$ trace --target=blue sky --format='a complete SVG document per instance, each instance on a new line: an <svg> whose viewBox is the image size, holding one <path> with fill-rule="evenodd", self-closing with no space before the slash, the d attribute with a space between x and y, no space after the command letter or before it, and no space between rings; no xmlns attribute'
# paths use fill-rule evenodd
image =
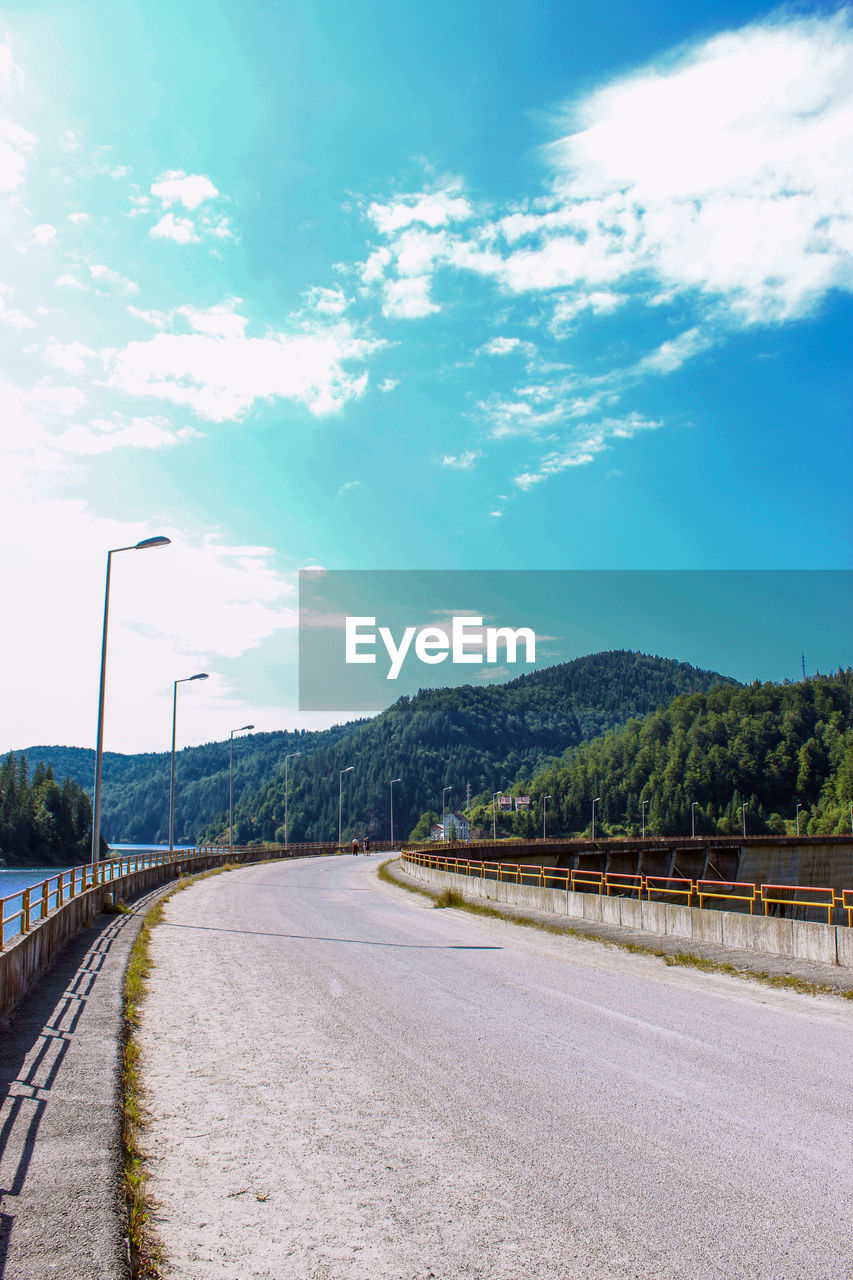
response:
<svg viewBox="0 0 853 1280"><path fill-rule="evenodd" d="M182 741L218 739L249 719L263 729L330 722L296 713L297 569L827 569L851 567L849 343L853 281L853 29L849 7L736 4L428 4L260 2L25 4L0 11L0 200L4 231L0 286L0 525L9 626L4 628L4 746L94 740L105 551L160 532L173 538L169 549L114 558L106 746L123 751L168 746L172 679L206 669L213 678L182 693Z"/></svg>

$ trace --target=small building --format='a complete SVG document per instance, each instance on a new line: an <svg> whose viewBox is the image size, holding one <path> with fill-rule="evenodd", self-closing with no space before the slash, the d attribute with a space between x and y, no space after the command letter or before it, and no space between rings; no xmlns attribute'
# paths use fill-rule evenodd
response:
<svg viewBox="0 0 853 1280"><path fill-rule="evenodd" d="M468 820L465 815L457 812L450 812L445 815L446 840L451 841L469 841L470 829Z"/></svg>

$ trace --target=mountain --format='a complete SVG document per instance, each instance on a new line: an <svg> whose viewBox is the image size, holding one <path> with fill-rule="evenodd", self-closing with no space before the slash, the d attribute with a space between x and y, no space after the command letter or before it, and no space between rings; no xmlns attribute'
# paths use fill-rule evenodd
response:
<svg viewBox="0 0 853 1280"><path fill-rule="evenodd" d="M590 831L592 797L601 797L596 810L596 828L603 835L640 835L642 802L646 800L645 834L681 835L691 831L691 810L697 835L741 832L745 802L748 834L794 834L799 802L801 834L850 833L853 796L853 671L847 670L793 684L718 685L708 690L678 696L666 707L569 750L562 760L545 765L523 788L532 796L532 812L506 815L500 825L506 834L535 834L541 829L541 801L548 793L548 834L578 834ZM483 805L471 815L474 822L491 821L491 810Z"/></svg>
<svg viewBox="0 0 853 1280"><path fill-rule="evenodd" d="M503 684L426 690L412 698L404 697L381 714L301 759L291 773L289 832L291 840L328 840L337 838L340 771L354 766L342 783L343 835L366 832L377 838L389 835L390 779L401 778L394 791L395 833L407 836L425 810L441 811L442 789L448 786L447 806L464 808L468 783L473 797L481 792L507 788L571 746L663 706L681 692L708 689L725 678L672 660L624 651L592 655L525 675ZM283 778L280 771L255 793L243 795L234 817L239 839L274 839L284 818ZM205 832L212 838L222 828L213 825Z"/></svg>
<svg viewBox="0 0 853 1280"><path fill-rule="evenodd" d="M389 834L389 780L401 778L394 791L395 832L407 836L424 810L441 809L442 788L449 787L448 806L463 807L469 782L472 794L509 787L569 748L669 704L675 696L734 681L673 660L621 650L592 655L525 675L503 684L427 690L400 700L378 716L315 732L253 734L234 739L234 842L280 838L284 815L284 754L302 753L290 766L289 835L291 840L329 840L337 837L340 770L355 766L343 781L343 830L380 836ZM152 843L168 839L169 752L128 755L107 752L103 761L102 831L111 842ZM227 838L229 740L179 751L176 760L175 834L177 842ZM91 792L95 752L78 748L37 746L24 749L30 762L50 765L57 777L70 776Z"/></svg>

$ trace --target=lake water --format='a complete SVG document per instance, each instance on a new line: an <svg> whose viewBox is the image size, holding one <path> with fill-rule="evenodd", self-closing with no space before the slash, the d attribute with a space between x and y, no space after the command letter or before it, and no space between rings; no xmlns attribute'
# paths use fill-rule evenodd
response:
<svg viewBox="0 0 853 1280"><path fill-rule="evenodd" d="M40 884L47 879L52 880L49 889L50 897L49 904L52 909L55 905L57 885L56 878L62 875L64 888L69 887L71 867L48 866L26 868L0 869L0 899L4 899L3 914L4 921L11 921L3 925L3 938L4 942L20 933L20 921L15 919L15 914L21 910L23 891L28 887ZM135 855L141 852L158 852L168 847L163 845L110 845L110 857L116 859L126 855ZM188 846L176 846L177 850ZM80 879L78 874L77 881L79 887Z"/></svg>

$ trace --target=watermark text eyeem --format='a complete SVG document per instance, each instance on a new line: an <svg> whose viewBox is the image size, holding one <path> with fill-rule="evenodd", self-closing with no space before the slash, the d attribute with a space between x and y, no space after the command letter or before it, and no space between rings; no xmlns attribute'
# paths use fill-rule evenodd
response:
<svg viewBox="0 0 853 1280"><path fill-rule="evenodd" d="M510 664L518 661L519 646L524 646L524 663L531 664L536 662L536 634L530 627L484 627L482 617L464 615L451 617L449 625L406 626L398 643L389 627L381 626L376 629L376 616L347 616L345 622L345 660L347 664L375 664L377 660L377 639L381 640L390 663L386 678L396 681L414 642L414 656L424 664L434 665L449 660L454 664L498 664L498 648L505 650L500 660Z"/></svg>

